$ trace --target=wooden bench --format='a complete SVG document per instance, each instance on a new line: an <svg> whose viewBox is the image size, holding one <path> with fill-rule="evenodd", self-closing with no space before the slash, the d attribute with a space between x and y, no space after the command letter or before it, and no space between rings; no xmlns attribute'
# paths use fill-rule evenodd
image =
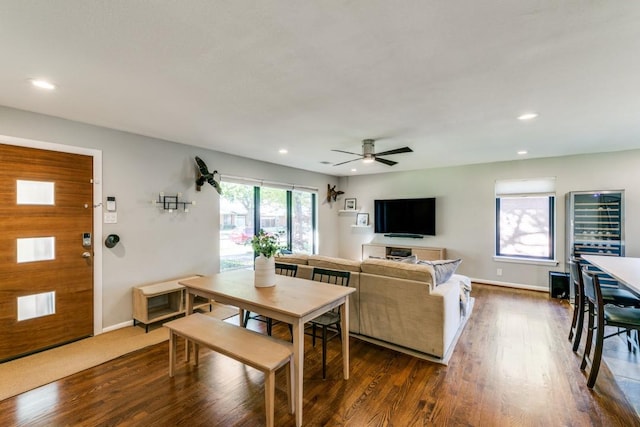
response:
<svg viewBox="0 0 640 427"><path fill-rule="evenodd" d="M286 373L288 405L290 413L294 414L293 395L293 349L290 343L251 331L199 313L191 315L163 324L170 330L169 371L169 376L173 378L176 361L176 337L180 336L194 344L194 365L198 365L199 344L261 371L265 374L265 405L267 426L274 426L275 371L288 363ZM187 362L190 354L187 350Z"/></svg>

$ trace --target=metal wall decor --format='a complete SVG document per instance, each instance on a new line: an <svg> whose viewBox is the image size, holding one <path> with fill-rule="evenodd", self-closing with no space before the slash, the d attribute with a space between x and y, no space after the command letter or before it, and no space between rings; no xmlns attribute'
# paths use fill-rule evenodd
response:
<svg viewBox="0 0 640 427"><path fill-rule="evenodd" d="M194 205L197 203L194 201L188 201L180 200L183 194L179 193L175 195L165 195L162 191L159 195L157 200L153 202L156 205L160 205L164 210L169 212L178 211L181 206L184 212L189 212L188 205Z"/></svg>

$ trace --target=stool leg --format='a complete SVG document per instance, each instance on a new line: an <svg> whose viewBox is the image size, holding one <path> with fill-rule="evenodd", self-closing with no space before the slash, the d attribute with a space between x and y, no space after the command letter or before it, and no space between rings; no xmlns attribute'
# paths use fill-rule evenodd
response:
<svg viewBox="0 0 640 427"><path fill-rule="evenodd" d="M604 335L604 314L599 311L597 318L598 318L596 328L596 339L595 350L591 365L591 369L587 383L588 388L592 388L595 384L596 380L598 374L601 361L603 347Z"/></svg>
<svg viewBox="0 0 640 427"><path fill-rule="evenodd" d="M575 315L577 312L577 322L575 330L575 335L573 345L573 352L577 351L579 346L584 325L585 307L585 303L584 299L581 294L579 300L577 303Z"/></svg>
<svg viewBox="0 0 640 427"><path fill-rule="evenodd" d="M588 301L588 308L589 306L588 315L588 328L587 339L585 347L585 350L580 368L582 370L586 369L588 359L590 358L590 354L592 345L593 338L594 322L594 308L592 303Z"/></svg>
<svg viewBox="0 0 640 427"><path fill-rule="evenodd" d="M274 371L270 371L265 373L265 401L266 419L266 423L267 427L274 427L274 406L275 384L275 375Z"/></svg>

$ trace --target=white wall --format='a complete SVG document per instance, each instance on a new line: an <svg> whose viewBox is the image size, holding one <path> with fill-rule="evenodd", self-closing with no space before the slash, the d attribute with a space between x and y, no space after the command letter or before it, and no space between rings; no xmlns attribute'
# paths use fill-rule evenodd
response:
<svg viewBox="0 0 640 427"><path fill-rule="evenodd" d="M640 188L635 184L640 178L640 151L519 161L342 178L337 178L237 157L226 154L0 106L0 135L4 135L103 150L103 196L117 196L119 224L103 224L103 235L95 240L100 243L110 233L120 234L122 241L114 250L103 248L103 324L106 328L132 319L131 286L192 273L210 273L218 270L218 196L209 185L196 194L194 183L193 156L199 155L213 168L225 174L319 187L319 252L324 255L360 259L361 244L374 239L373 229L351 228L356 216L337 212L343 207L344 197L355 197L363 212L372 212L375 198L437 197L437 235L420 240L377 237L378 241L446 247L450 258L463 258L459 272L478 279L548 288L548 271L564 271L564 195L567 191L626 189L626 210L627 256L640 256ZM557 257L561 264L555 268L494 261L494 183L496 179L514 179L557 176ZM149 203L160 192L183 192L185 199L198 201L189 214L169 215ZM327 183L346 192L336 203L325 203ZM503 276L496 276L496 268L502 268Z"/></svg>
<svg viewBox="0 0 640 427"><path fill-rule="evenodd" d="M120 243L113 249L103 248L102 280L103 292L103 327L107 328L132 320L132 306L131 287L195 273L206 274L219 271L219 197L213 188L207 184L200 193L195 191L195 175L194 156L200 156L210 167L224 174L318 187L318 221L320 230L335 230L337 223L336 205L324 203L327 183L336 184L337 178L329 176L247 159L199 148L18 110L0 106L0 135L102 150L103 157L102 191L106 204L106 196L115 196L117 200L118 224L103 224L103 236L96 236L95 244L103 244L106 235L114 233L121 237ZM186 200L198 202L188 213L170 214L151 204L160 191L166 194L181 192ZM338 256L338 234L321 232L319 238L319 251L324 254Z"/></svg>
<svg viewBox="0 0 640 427"><path fill-rule="evenodd" d="M361 244L374 240L389 243L445 247L449 258L463 258L459 271L472 277L488 281L520 284L548 289L548 271L565 271L565 205L564 194L570 191L605 190L625 190L626 216L626 255L640 257L640 187L635 183L640 182L640 150L624 152L574 156L506 162L341 178L339 188L346 192L345 197L355 197L363 212L369 212L372 221L373 199L381 198L436 197L437 214L437 235L422 239L388 238L373 233L373 229L351 228L356 218L351 214L340 214L338 231L341 235L339 256L357 259L361 257ZM494 184L496 179L518 179L556 176L557 204L557 258L560 264L556 267L494 261L495 229L495 207ZM497 276L497 267L503 270L503 276Z"/></svg>

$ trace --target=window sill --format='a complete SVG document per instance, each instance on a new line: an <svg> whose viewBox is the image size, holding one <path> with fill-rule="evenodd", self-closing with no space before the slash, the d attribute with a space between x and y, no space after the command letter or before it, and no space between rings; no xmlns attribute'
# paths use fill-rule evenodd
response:
<svg viewBox="0 0 640 427"><path fill-rule="evenodd" d="M529 258L508 257L504 256L493 256L494 261L522 264L540 265L545 266L556 266L560 263L556 260L545 260Z"/></svg>

